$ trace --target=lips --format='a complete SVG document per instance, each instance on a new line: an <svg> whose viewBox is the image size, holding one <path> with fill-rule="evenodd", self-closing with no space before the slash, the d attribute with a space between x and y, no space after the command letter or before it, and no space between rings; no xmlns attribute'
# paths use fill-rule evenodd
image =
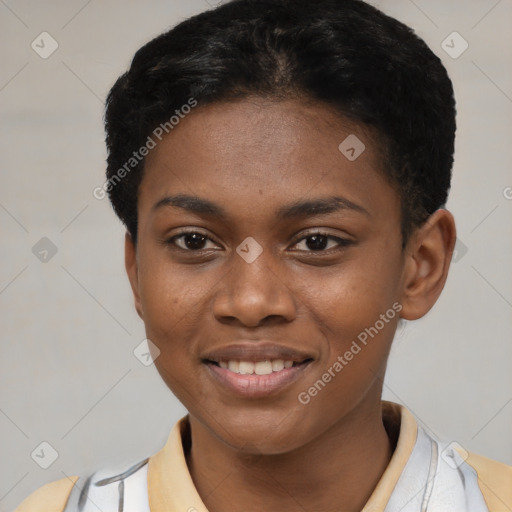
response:
<svg viewBox="0 0 512 512"><path fill-rule="evenodd" d="M292 361L292 363L300 363L313 358L311 354L292 348L281 345L264 343L248 342L238 343L210 351L203 356L201 359L217 363L224 361L236 360L241 361L250 361L255 362L269 360L275 360Z"/></svg>
<svg viewBox="0 0 512 512"><path fill-rule="evenodd" d="M290 385L299 378L307 367L314 359L311 354L284 346L278 345L250 342L233 344L207 353L202 359L216 383L221 385L224 389L236 394L246 397L261 397L277 393Z"/></svg>

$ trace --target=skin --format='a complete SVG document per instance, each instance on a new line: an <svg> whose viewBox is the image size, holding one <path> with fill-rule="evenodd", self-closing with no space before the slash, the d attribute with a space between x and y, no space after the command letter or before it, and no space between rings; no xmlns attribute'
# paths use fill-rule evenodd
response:
<svg viewBox="0 0 512 512"><path fill-rule="evenodd" d="M439 209L411 237L404 251L401 246L399 194L381 171L382 162L374 136L367 128L347 121L325 104L294 100L278 102L254 98L196 108L148 155L138 201L138 246L126 234L126 267L138 312L145 324L146 334L161 351L154 363L165 382L190 412L192 447L186 459L197 490L211 512L278 510L361 511L389 462L393 448L381 418L381 395L386 363L399 317L410 320L422 317L434 305L445 283L455 241L455 226L451 213ZM214 381L202 359L206 352L242 340L273 342L305 352L313 358L296 381L278 393L260 399L235 395ZM396 302L403 308L306 406L296 397L315 383L363 331L374 324ZM363 208L364 212L348 208L335 212L278 220L275 212L293 201L340 196ZM226 210L227 219L170 206L152 209L162 198L176 194L194 195L211 201ZM337 148L349 134L355 134L367 148L355 161L349 161ZM248 237L254 238L264 250L254 262L248 264L235 250ZM341 246L336 239L322 239L328 247L316 251L309 237L317 230L350 242ZM190 236L171 241L183 228L209 237L195 251Z"/></svg>

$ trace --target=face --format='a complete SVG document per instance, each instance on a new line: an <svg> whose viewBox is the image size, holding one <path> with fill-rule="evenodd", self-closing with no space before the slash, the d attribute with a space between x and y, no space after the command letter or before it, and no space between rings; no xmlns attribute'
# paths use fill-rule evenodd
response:
<svg viewBox="0 0 512 512"><path fill-rule="evenodd" d="M190 412L191 419L233 447L251 446L263 453L281 453L301 447L345 421L355 412L380 407L381 379L398 320L404 279L404 258L401 246L399 196L380 171L383 163L369 133L336 114L326 105L291 101L273 103L259 98L195 108L147 157L138 203L139 232L136 252L127 237L127 267L139 313L145 324L147 336L161 351L154 363L165 382ZM355 135L366 147L354 161L350 148L344 153L337 147L350 135Z"/></svg>

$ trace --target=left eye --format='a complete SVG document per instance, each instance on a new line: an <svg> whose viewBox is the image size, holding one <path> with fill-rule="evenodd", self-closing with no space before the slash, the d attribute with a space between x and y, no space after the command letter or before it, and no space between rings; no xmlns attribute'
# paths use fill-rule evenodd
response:
<svg viewBox="0 0 512 512"><path fill-rule="evenodd" d="M350 241L345 239L322 233L311 233L301 239L296 245L305 244L306 248L307 246L306 252L324 252L329 249L337 245L342 247L350 244Z"/></svg>

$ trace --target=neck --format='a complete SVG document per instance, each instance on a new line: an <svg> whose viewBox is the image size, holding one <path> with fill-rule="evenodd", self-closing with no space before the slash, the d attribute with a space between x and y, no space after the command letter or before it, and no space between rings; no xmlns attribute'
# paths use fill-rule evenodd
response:
<svg viewBox="0 0 512 512"><path fill-rule="evenodd" d="M221 441L194 418L190 417L192 447L187 456L187 461L192 478L200 496L210 512L235 512L242 508L247 512L266 510L279 510L284 512L301 510L357 512L363 508L378 483L392 456L393 447L383 425L380 403L369 411L354 410L346 417L306 445L288 453L276 455L262 455L235 449Z"/></svg>

